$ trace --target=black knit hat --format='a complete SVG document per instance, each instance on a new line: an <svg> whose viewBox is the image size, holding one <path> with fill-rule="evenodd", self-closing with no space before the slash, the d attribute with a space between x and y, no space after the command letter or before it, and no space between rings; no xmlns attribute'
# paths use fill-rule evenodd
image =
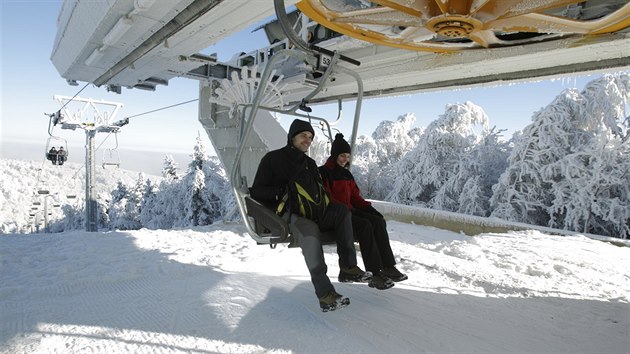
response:
<svg viewBox="0 0 630 354"><path fill-rule="evenodd" d="M344 140L344 138L343 134L340 133L336 134L335 139L332 144L331 151L331 158L336 159L338 155L342 154L343 153L349 153L351 152L351 148L349 144Z"/></svg>
<svg viewBox="0 0 630 354"><path fill-rule="evenodd" d="M289 129L288 136L288 143L291 144L291 141L293 137L300 133L304 131L308 131L315 135L314 129L313 129L312 125L308 122L297 119L295 119L292 123Z"/></svg>

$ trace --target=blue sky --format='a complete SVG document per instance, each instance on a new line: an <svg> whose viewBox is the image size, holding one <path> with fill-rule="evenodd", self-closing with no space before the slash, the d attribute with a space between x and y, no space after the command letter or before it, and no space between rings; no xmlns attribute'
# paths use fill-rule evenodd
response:
<svg viewBox="0 0 630 354"><path fill-rule="evenodd" d="M54 39L57 31L56 22L62 0L2 0L1 17L1 93L2 101L0 132L2 143L14 141L41 143L43 152L48 136L48 119L43 113L51 113L61 108L52 95L74 96L86 83L80 82L78 87L67 85L50 61ZM508 129L507 136L529 124L532 114L548 104L564 89L572 87L583 88L584 84L598 76L565 78L548 81L409 95L395 97L366 99L363 103L359 135L371 134L381 120L395 120L398 116L411 112L417 117L416 126L426 126L444 112L446 104L470 101L482 107L488 114L491 124L500 129ZM171 152L191 152L199 131L211 151L210 144L197 118L197 103L192 103L135 118L119 133L119 143L121 148ZM121 96L90 85L78 96L102 100L120 102L124 104L117 117L122 118L198 98L198 81L177 78L170 81L167 87L160 86L155 92L123 89ZM224 42L203 51L207 53L217 52L220 60L227 60L237 51L249 51L255 49L254 43L261 43L262 31L252 34L248 31L235 40ZM81 146L86 138L82 131L66 131L56 128L55 134L68 140L68 144ZM339 127L348 136L351 131L351 120L354 114L354 102L344 102L343 121ZM337 106L333 104L325 107L315 107L315 114L335 119ZM110 139L103 146L112 148L114 139ZM106 137L97 135L97 145ZM281 124L289 126L291 117Z"/></svg>

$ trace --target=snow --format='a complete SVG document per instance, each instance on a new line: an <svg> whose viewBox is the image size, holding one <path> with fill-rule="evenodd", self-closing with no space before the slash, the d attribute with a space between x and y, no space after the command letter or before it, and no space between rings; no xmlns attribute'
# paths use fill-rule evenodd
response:
<svg viewBox="0 0 630 354"><path fill-rule="evenodd" d="M0 236L0 353L201 353L376 352L468 352L627 353L630 343L630 249L580 236L553 236L534 231L481 235L473 237L442 230L390 221L388 227L399 268L411 278L386 291L379 291L362 284L337 284L337 258L334 246L324 246L329 274L338 291L352 299L349 307L332 312L321 313L300 250L280 245L275 250L255 243L238 223L222 223L189 229L94 232L74 231L52 234L13 234Z"/></svg>
<svg viewBox="0 0 630 354"><path fill-rule="evenodd" d="M56 166L1 159L0 184L0 353L267 353L310 352L534 353L628 353L630 344L630 247L627 241L603 242L567 231L565 236L551 236L552 229L530 226L529 230L500 233L485 233L475 236L389 220L388 227L399 268L411 278L386 291L379 291L362 284L340 284L335 281L339 270L334 246L324 246L329 275L340 293L350 297L350 307L327 313L321 313L300 250L280 245L277 249L256 245L240 223L217 222L212 225L159 230L42 233L16 234L29 231L28 215L34 202L60 202L62 209L81 202L67 197L72 194L80 196L84 190L81 165ZM422 133L399 129L416 119L408 114L396 122L383 124L381 134L365 138L363 146L400 147L417 145ZM471 223L472 216L380 202L376 206L390 211L385 215L446 220L452 224L462 220ZM118 180L139 185L145 178L122 170L98 172L99 195L111 194ZM475 218L480 226L508 225L499 219ZM222 175L218 165L205 165L204 174ZM204 160L205 153L196 149L192 166ZM150 212L151 221L167 219L166 214ZM356 154L365 160L376 154L367 149ZM167 204L182 212L183 197L176 201ZM60 210L53 209L49 222L62 218ZM358 158L356 164L366 172L369 164ZM41 188L51 191L51 198L36 194ZM365 189L375 188L368 174ZM220 196L224 194L216 187L211 193Z"/></svg>

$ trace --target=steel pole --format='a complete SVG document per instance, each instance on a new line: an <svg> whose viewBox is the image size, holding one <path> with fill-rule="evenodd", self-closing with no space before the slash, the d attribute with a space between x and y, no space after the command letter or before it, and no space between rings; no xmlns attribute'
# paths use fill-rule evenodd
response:
<svg viewBox="0 0 630 354"><path fill-rule="evenodd" d="M97 232L97 205L95 193L95 164L94 139L96 132L95 130L86 130L86 180L85 203L86 231L89 232Z"/></svg>

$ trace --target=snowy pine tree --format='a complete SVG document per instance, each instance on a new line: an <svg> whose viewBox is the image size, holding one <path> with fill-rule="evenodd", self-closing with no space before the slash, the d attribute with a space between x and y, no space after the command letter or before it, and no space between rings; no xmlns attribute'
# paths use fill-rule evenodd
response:
<svg viewBox="0 0 630 354"><path fill-rule="evenodd" d="M226 210L224 208L235 206L235 201L231 191L225 170L221 166L217 159L212 160L208 160L202 140L198 136L192 157L193 159L189 166L189 172L181 181L177 189L183 204L184 215L183 219L175 220L175 226L206 225L211 224L225 214Z"/></svg>
<svg viewBox="0 0 630 354"><path fill-rule="evenodd" d="M163 169L162 172L162 176L169 181L176 180L179 178L177 169L177 165L174 160L172 156L168 154L165 154L164 159Z"/></svg>
<svg viewBox="0 0 630 354"><path fill-rule="evenodd" d="M186 225L181 226L191 226L206 225L208 220L208 213L206 208L204 195L205 193L205 176L203 172L199 167L195 166L195 170L190 173L184 178L183 185L186 190L185 196L184 209Z"/></svg>
<svg viewBox="0 0 630 354"><path fill-rule="evenodd" d="M218 220L236 207L236 201L231 189L231 185L228 179L227 174L217 157L211 157L204 163L204 170L206 190L206 208L211 222Z"/></svg>
<svg viewBox="0 0 630 354"><path fill-rule="evenodd" d="M145 227L151 227L148 225L152 224L152 219L157 215L153 214L159 209L155 207L158 201L157 195L159 191L158 187L149 179L146 179L143 190L142 203L140 209L140 216L139 214L140 223Z"/></svg>
<svg viewBox="0 0 630 354"><path fill-rule="evenodd" d="M193 154L191 155L192 159L191 163L189 165L189 171L195 171L195 168L202 170L204 164L207 159L207 156L204 144L199 133L196 139L196 145L195 143Z"/></svg>
<svg viewBox="0 0 630 354"><path fill-rule="evenodd" d="M144 189L145 177L143 173L139 173L138 178L135 185L130 188L119 182L117 187L112 193L112 198L107 212L109 227L114 229L125 230L133 230L140 229L142 226L140 219L140 215Z"/></svg>
<svg viewBox="0 0 630 354"><path fill-rule="evenodd" d="M184 224L181 221L184 217L182 210L184 209L183 198L180 193L180 186L182 182L182 178L172 181L164 180L160 183L158 191L150 208L143 209L142 215L144 215L143 226L152 229L169 229L176 225L180 226Z"/></svg>

